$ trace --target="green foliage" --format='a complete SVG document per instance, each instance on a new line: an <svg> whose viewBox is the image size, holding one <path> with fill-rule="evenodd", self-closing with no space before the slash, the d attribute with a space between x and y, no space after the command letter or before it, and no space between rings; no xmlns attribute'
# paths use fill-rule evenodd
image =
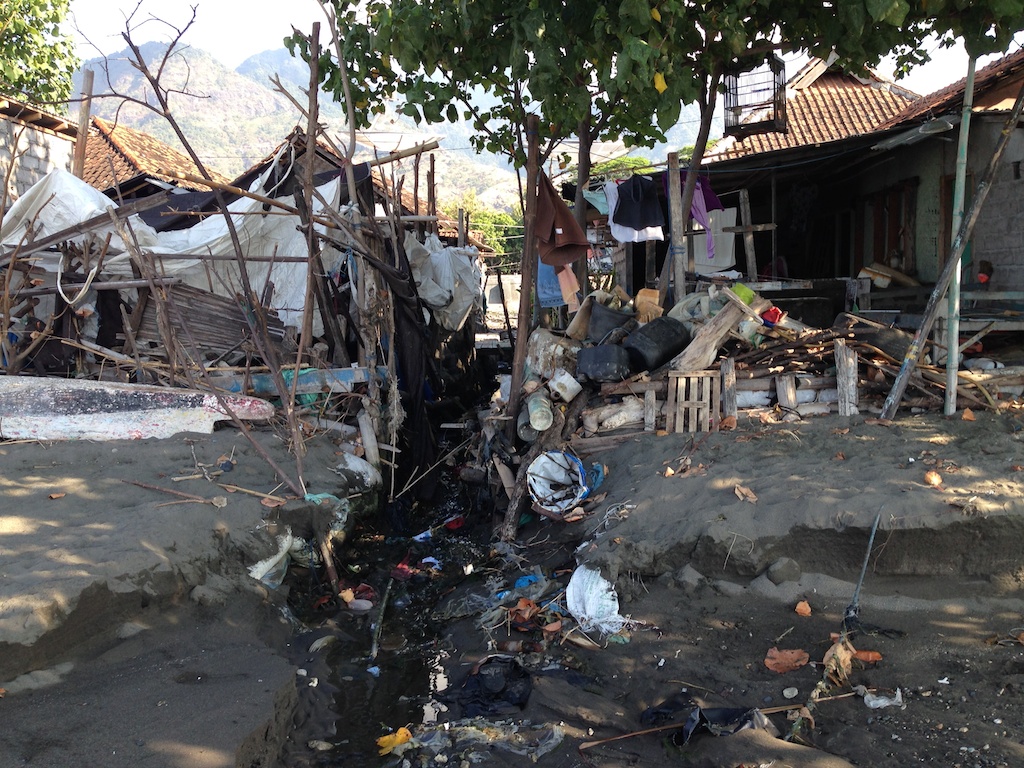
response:
<svg viewBox="0 0 1024 768"><path fill-rule="evenodd" d="M439 206L442 213L457 221L460 208L469 215L469 229L488 246L494 249L495 254L490 261L494 264L519 264L522 252L523 221L522 217L488 207L480 202L473 191L467 191L458 199L442 203Z"/></svg>
<svg viewBox="0 0 1024 768"><path fill-rule="evenodd" d="M519 166L525 162L525 127L528 114L540 116L541 161L546 160L558 141L578 134L582 153L595 139L620 138L628 145L653 145L677 121L683 104L699 103L708 126L721 74L727 69L760 63L771 50L804 50L825 58L835 51L841 64L857 71L895 52L898 66L926 60L920 44L928 35L963 36L971 53L1005 50L1013 34L1024 26L1024 0L839 0L829 3L794 0L727 0L721 3L692 0L531 0L519 4L505 0L367 0L321 0L335 9L354 107L363 126L391 99L399 100L402 113L428 124L463 117L473 122L475 148L508 154ZM324 55L320 62L326 89L342 96L342 72L337 62ZM308 57L307 42L298 34L288 42L292 51Z"/></svg>
<svg viewBox="0 0 1024 768"><path fill-rule="evenodd" d="M69 9L69 0L4 0L0 5L0 91L15 96L22 96L35 103L55 105L66 101L71 95L72 75L78 64L71 38L60 29Z"/></svg>
<svg viewBox="0 0 1024 768"><path fill-rule="evenodd" d="M593 177L603 176L608 177L625 177L631 175L653 171L653 167L650 160L642 157L624 156L594 164L589 174ZM567 168L565 174L568 178L577 178L577 167L573 165Z"/></svg>

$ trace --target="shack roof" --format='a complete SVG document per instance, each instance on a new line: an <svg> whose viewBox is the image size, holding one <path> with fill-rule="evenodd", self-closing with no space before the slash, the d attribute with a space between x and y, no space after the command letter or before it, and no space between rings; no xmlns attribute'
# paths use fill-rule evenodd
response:
<svg viewBox="0 0 1024 768"><path fill-rule="evenodd" d="M1003 57L975 72L974 97L974 111L992 111L1009 110L1024 78L1024 49ZM966 76L949 85L915 101L885 122L879 128L889 128L921 121L940 115L959 111L963 104L966 85Z"/></svg>
<svg viewBox="0 0 1024 768"><path fill-rule="evenodd" d="M703 159L707 164L785 150L814 147L873 132L910 104L916 95L873 73L864 78L851 75L820 59L813 59L786 82L787 132L760 133L740 139L728 137L719 142Z"/></svg>
<svg viewBox="0 0 1024 768"><path fill-rule="evenodd" d="M40 107L26 103L10 96L0 94L0 115L11 121L23 124L42 131L60 136L70 140L76 139L78 135L78 127L76 123L69 122L67 118L48 111Z"/></svg>
<svg viewBox="0 0 1024 768"><path fill-rule="evenodd" d="M190 157L150 135L121 124L112 123L98 116L92 116L82 178L90 185L103 191L118 187L126 194L149 179L156 179L188 189L205 190L202 185L171 178L165 172L180 172L198 176L198 169ZM230 179L207 167L214 180L227 183Z"/></svg>

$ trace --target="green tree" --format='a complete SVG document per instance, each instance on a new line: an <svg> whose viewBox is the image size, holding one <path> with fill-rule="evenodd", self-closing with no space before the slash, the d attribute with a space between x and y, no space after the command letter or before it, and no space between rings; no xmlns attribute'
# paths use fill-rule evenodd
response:
<svg viewBox="0 0 1024 768"><path fill-rule="evenodd" d="M443 213L457 220L460 208L469 216L469 229L481 239L484 244L494 249L494 256L488 258L491 263L501 265L518 265L522 252L523 221L521 216L515 216L510 213L493 209L481 203L473 191L468 191L458 200L441 203L440 208Z"/></svg>
<svg viewBox="0 0 1024 768"><path fill-rule="evenodd" d="M353 0L322 0L339 35L342 64L322 55L320 65L328 92L349 93L357 122L366 122L392 98L403 99L402 111L426 122L473 120L476 147L507 153L521 165L525 156L526 115L540 115L541 160L545 161L559 141L574 135L579 139L577 213L583 216L582 190L590 174L590 144L599 138L620 138L627 144L651 145L677 120L683 104L698 103L702 123L690 161L693 168L700 165L724 72L753 66L774 50L804 50L823 57L835 52L844 66L856 70L875 64L892 52L900 65L926 59L919 43L931 34L963 37L971 53L1005 49L1014 32L1024 26L1024 0L843 0L831 4L798 0L730 0L704 3L693 0L530 0L521 4L500 0L369 0L363 7ZM689 210L697 174L688 174L682 203ZM288 45L308 56L308 42L297 34Z"/></svg>
<svg viewBox="0 0 1024 768"><path fill-rule="evenodd" d="M78 64L71 38L60 29L69 11L69 0L4 0L0 5L0 91L13 95L21 95L38 104L59 104L67 101L71 93L73 73Z"/></svg>

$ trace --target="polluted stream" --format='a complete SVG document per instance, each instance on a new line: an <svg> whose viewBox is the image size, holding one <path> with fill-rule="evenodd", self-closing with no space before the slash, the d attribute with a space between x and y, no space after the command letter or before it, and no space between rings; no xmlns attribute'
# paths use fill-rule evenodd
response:
<svg viewBox="0 0 1024 768"><path fill-rule="evenodd" d="M335 595L322 568L291 565L283 585L297 630L287 651L297 670L298 705L291 731L280 758L281 766L378 765L387 758L378 756L378 739L405 726L430 726L447 710L451 687L443 665L455 649L445 635L445 619L435 612L438 603L467 579L483 579L488 571L493 503L485 486L470 486L458 479L457 468L447 467L441 473L436 501L427 506L392 503L377 515L360 518L335 556L342 597Z"/></svg>

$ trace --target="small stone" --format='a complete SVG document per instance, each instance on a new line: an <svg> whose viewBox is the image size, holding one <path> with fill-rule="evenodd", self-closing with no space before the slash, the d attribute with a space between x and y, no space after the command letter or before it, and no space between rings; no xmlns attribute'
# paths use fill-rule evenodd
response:
<svg viewBox="0 0 1024 768"><path fill-rule="evenodd" d="M769 566L767 573L768 577L775 585L779 585L785 582L798 582L802 573L799 564L793 559L784 557L777 560Z"/></svg>
<svg viewBox="0 0 1024 768"><path fill-rule="evenodd" d="M678 570L673 574L673 578L677 585L681 587L688 593L692 593L705 581L705 577L691 565L687 564Z"/></svg>
<svg viewBox="0 0 1024 768"><path fill-rule="evenodd" d="M785 699L789 700L793 699L797 696L799 692L796 687L788 687L783 690L782 694Z"/></svg>

